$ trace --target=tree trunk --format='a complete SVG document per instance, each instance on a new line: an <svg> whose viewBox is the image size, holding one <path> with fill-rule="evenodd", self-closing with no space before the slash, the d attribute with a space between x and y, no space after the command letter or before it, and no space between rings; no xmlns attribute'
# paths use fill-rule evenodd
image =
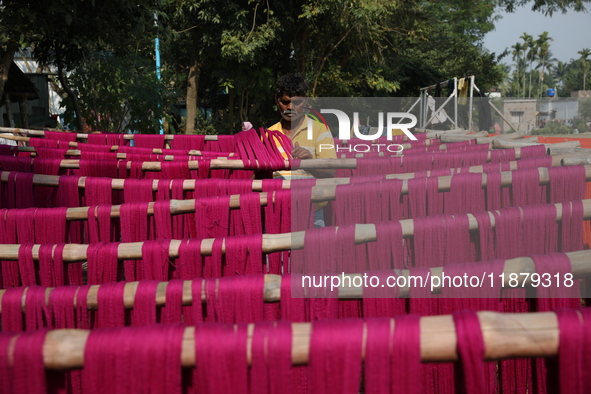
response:
<svg viewBox="0 0 591 394"><path fill-rule="evenodd" d="M187 80L186 106L187 112L185 134L195 134L195 126L198 97L198 87L201 64L197 59L194 58L189 68L189 72Z"/></svg>
<svg viewBox="0 0 591 394"><path fill-rule="evenodd" d="M83 131L83 122L80 110L79 101L77 95L71 88L68 83L64 73L61 55L59 50L56 50L56 60L58 71L58 78L62 87L70 99L71 97L74 112L75 114L75 127L77 131Z"/></svg>
<svg viewBox="0 0 591 394"><path fill-rule="evenodd" d="M12 111L12 103L11 98L9 93L6 93L4 96L5 99L6 113L8 121L8 127L13 128L15 128L15 125L13 116Z"/></svg>
<svg viewBox="0 0 591 394"><path fill-rule="evenodd" d="M0 98L4 92L4 87L6 82L8 78L8 72L13 60L14 54L18 48L18 44L9 43L6 48L0 48Z"/></svg>

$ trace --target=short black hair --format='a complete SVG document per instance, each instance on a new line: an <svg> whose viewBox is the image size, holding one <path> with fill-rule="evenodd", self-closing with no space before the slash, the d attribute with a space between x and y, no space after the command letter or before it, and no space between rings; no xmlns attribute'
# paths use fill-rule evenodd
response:
<svg viewBox="0 0 591 394"><path fill-rule="evenodd" d="M304 77L300 75L296 74L286 74L278 79L276 85L276 89L275 93L278 98L284 94L286 94L289 96L306 96L308 87L307 83Z"/></svg>

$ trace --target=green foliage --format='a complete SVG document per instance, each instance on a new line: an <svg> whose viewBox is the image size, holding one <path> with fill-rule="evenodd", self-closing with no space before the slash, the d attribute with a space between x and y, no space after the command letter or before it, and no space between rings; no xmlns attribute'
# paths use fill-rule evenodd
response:
<svg viewBox="0 0 591 394"><path fill-rule="evenodd" d="M70 78L70 83L78 92L82 109L81 113L87 124L94 130L109 131L119 133L130 132L155 133L159 132L159 121L163 116L163 103L161 99L159 83L156 79L151 59L141 58L138 53L130 56L121 57L109 52L91 54L84 63L83 61ZM67 110L72 111L71 103L67 101L66 106Z"/></svg>
<svg viewBox="0 0 591 394"><path fill-rule="evenodd" d="M544 135L565 134L569 134L573 132L573 129L565 125L563 125L557 122L548 122L544 127L540 129L532 130L531 134L538 135Z"/></svg>
<svg viewBox="0 0 591 394"><path fill-rule="evenodd" d="M587 98L583 99L579 99L579 117L584 120L587 121L591 121L591 98Z"/></svg>
<svg viewBox="0 0 591 394"><path fill-rule="evenodd" d="M183 123L174 116L186 102L196 103L195 133L237 132L240 121L251 121L256 125L267 125L277 119L272 100L274 83L279 75L297 71L309 80L311 96L417 96L420 88L454 77L474 75L480 89L495 87L510 73L499 63L505 54L487 53L482 47L482 37L493 28L495 6L510 8L526 3L544 12L550 13L567 9L580 10L587 0L503 0L499 2L487 0L416 0L402 1L380 0L294 0L289 2L272 0L114 0L89 1L68 0L3 1L0 7L0 55L19 46L30 46L42 64L57 66L64 89L68 94L65 104L69 111L76 111L93 127L105 130L155 132L162 117L167 118L173 132L182 131ZM519 67L510 79L511 90L517 94L526 92L524 77L528 78L527 94L538 95L554 83L549 71L552 67L549 42L524 36L525 42L512 53ZM563 91L583 82L588 73L588 60L582 58L568 65L564 74L556 77ZM161 38L163 84L158 84L154 77L153 40L157 34ZM196 74L196 89L189 89L189 72ZM541 60L539 69L532 68L537 56ZM158 28L154 27L154 13L158 14Z"/></svg>
<svg viewBox="0 0 591 394"><path fill-rule="evenodd" d="M537 0L532 3L530 0L501 0L498 4L509 12L512 12L520 6L532 4L532 10L542 12L547 15L551 15L554 13L559 12L565 13L569 10L573 10L577 12L584 12L586 9L584 4L590 2L587 0Z"/></svg>

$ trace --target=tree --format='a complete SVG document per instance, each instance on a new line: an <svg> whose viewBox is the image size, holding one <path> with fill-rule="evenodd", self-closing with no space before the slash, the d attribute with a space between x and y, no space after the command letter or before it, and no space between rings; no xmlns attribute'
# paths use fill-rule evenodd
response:
<svg viewBox="0 0 591 394"><path fill-rule="evenodd" d="M531 98L532 82L531 84L532 72L532 64L536 56L537 50L536 42L534 41L532 36L524 32L520 37L524 42L525 47L527 48L527 53L526 58L529 63L529 83L528 98Z"/></svg>
<svg viewBox="0 0 591 394"><path fill-rule="evenodd" d="M591 54L591 50L587 48L585 48L580 51L577 53L581 56L579 61L580 61L581 66L583 73L583 90L586 90L586 78L588 71L589 73L590 65L589 60L587 59Z"/></svg>
<svg viewBox="0 0 591 394"><path fill-rule="evenodd" d="M526 48L524 44L518 42L512 46L513 52L512 51L513 60L517 62L516 65L517 80L519 81L521 75L523 75L524 81L523 92L525 90L525 63L520 55L525 54ZM517 96L518 98L520 93L519 86L519 82L517 85L518 89L517 90ZM522 69L521 65L524 66Z"/></svg>
<svg viewBox="0 0 591 394"><path fill-rule="evenodd" d="M555 79L562 86L564 82L563 82L566 75L567 75L568 69L568 65L566 62L558 61L554 67L553 68L552 72Z"/></svg>
<svg viewBox="0 0 591 394"><path fill-rule="evenodd" d="M35 58L44 66L53 65L57 68L59 81L76 111L77 130L82 128L82 120L77 94L71 87L68 80L68 73L74 70L92 52L104 50L126 51L130 44L135 44L140 36L153 25L152 14L158 0L112 0L92 1L64 0L26 0L22 1L3 1L0 6L0 93L8 74L5 65L9 65L17 48L29 46L33 48Z"/></svg>
<svg viewBox="0 0 591 394"><path fill-rule="evenodd" d="M194 134L199 102L199 87L202 83L201 76L206 69L219 75L221 71L232 69L238 65L245 66L275 38L276 32L280 27L274 12L268 2L235 1L189 0L167 0L163 9L163 25L166 29L164 51L165 61L179 72L184 73L186 77L183 83L186 89L186 104L187 112L185 133ZM223 78L204 82L209 85L214 83L216 96L224 83Z"/></svg>
<svg viewBox="0 0 591 394"><path fill-rule="evenodd" d="M547 63L551 62L551 53L549 49L550 45L549 42L554 40L547 34L549 33L545 31L537 37L536 44L538 50L537 55L537 59L541 67L541 71L539 75L539 85L540 95L542 95L542 85L544 80L545 68Z"/></svg>
<svg viewBox="0 0 591 394"><path fill-rule="evenodd" d="M559 11L565 13L571 9L576 12L586 12L585 3L589 0L534 0L533 2L529 0L501 0L498 5L503 8L508 12L513 12L517 7L532 4L532 10L542 12L546 15L552 16L554 13Z"/></svg>

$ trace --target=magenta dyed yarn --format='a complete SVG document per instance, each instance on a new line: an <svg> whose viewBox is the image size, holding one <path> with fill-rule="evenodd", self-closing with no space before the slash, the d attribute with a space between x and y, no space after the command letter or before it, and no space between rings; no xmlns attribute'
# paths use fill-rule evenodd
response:
<svg viewBox="0 0 591 394"><path fill-rule="evenodd" d="M42 244L39 249L39 259L38 263L39 267L39 285L49 287L64 286L68 279L65 277L65 273L63 257L63 251L66 244L60 244L56 245L52 244Z"/></svg>
<svg viewBox="0 0 591 394"><path fill-rule="evenodd" d="M583 392L589 392L591 389L591 368L588 367L591 365L591 339L589 335L583 335L583 342L581 347L583 367L582 369L583 387ZM591 327L591 308L583 308L579 310L583 318L583 332L588 333Z"/></svg>
<svg viewBox="0 0 591 394"><path fill-rule="evenodd" d="M167 239L173 239L171 207L170 201L155 201L153 206L154 214L155 230L154 228L156 238Z"/></svg>
<svg viewBox="0 0 591 394"><path fill-rule="evenodd" d="M63 141L74 142L76 141L77 137L76 133L61 132L44 130L44 135L46 139Z"/></svg>
<svg viewBox="0 0 591 394"><path fill-rule="evenodd" d="M392 337L392 350L390 366L390 388L391 392L408 393L420 393L422 377L421 373L420 334L420 317L415 315L397 316L395 322L394 333Z"/></svg>
<svg viewBox="0 0 591 394"><path fill-rule="evenodd" d="M153 195L153 189L152 187L153 181L142 179L126 179L124 182L124 189L123 193L124 197L124 202L150 202L154 200Z"/></svg>
<svg viewBox="0 0 591 394"><path fill-rule="evenodd" d="M87 223L88 226L87 233L89 243L102 242L114 242L120 235L119 226L115 226L115 224L111 219L111 215L112 205L100 205L98 206L89 206L87 216L88 216Z"/></svg>
<svg viewBox="0 0 591 394"><path fill-rule="evenodd" d="M44 362L43 357L43 347L47 331L41 330L28 333L24 333L18 336L14 345L12 375L12 393L18 394L43 393L47 390Z"/></svg>
<svg viewBox="0 0 591 394"><path fill-rule="evenodd" d="M288 394L293 392L292 369L291 350L292 352L292 331L291 324L286 322L276 322L274 323L259 323L255 325L252 340L252 362L250 371L250 389L252 393L271 394Z"/></svg>
<svg viewBox="0 0 591 394"><path fill-rule="evenodd" d="M485 211L485 194L482 186L483 174L463 173L451 176L450 191L445 193L444 213L467 213L481 211Z"/></svg>
<svg viewBox="0 0 591 394"><path fill-rule="evenodd" d="M160 322L165 324L178 323L182 322L182 312L183 308L182 304L184 280L170 280L166 286L166 296L165 305L160 308ZM200 299L195 301L200 303Z"/></svg>
<svg viewBox="0 0 591 394"><path fill-rule="evenodd" d="M159 240L148 241L144 241L142 248L142 259L136 265L136 270L137 280L148 280L167 281L169 278L169 271L171 267L171 263L169 258L170 240L158 239Z"/></svg>
<svg viewBox="0 0 591 394"><path fill-rule="evenodd" d="M147 209L148 211L148 202L142 202L138 203L126 203L121 205L120 212L121 234L121 242L131 242L144 241L149 239L149 231ZM137 274L137 263L133 260L125 260L124 265L125 277L126 281L135 281Z"/></svg>
<svg viewBox="0 0 591 394"><path fill-rule="evenodd" d="M189 280L194 278L203 277L203 258L201 255L201 239L189 239L187 240L182 240L179 247L178 256L173 265L174 270L172 276L173 279L178 279Z"/></svg>
<svg viewBox="0 0 591 394"><path fill-rule="evenodd" d="M546 156L546 147L543 145L535 145L537 146L520 147L520 159L527 159L534 158L542 156Z"/></svg>
<svg viewBox="0 0 591 394"><path fill-rule="evenodd" d="M170 140L170 144L172 149L180 149L188 151L189 150L204 150L205 144L205 135L175 135L174 139Z"/></svg>
<svg viewBox="0 0 591 394"><path fill-rule="evenodd" d="M195 210L196 238L203 239L220 237L229 235L230 219L230 196L223 196L219 197L214 197L195 199Z"/></svg>
<svg viewBox="0 0 591 394"><path fill-rule="evenodd" d="M368 394L389 394L391 383L395 385L390 374L391 366L391 355L390 349L392 345L391 319L367 319L365 322L367 330L366 348L365 352L364 371L364 381L365 383L364 392Z"/></svg>
<svg viewBox="0 0 591 394"><path fill-rule="evenodd" d="M248 393L248 368L246 354L246 346L247 336L246 325L230 326L219 324L204 324L195 326L195 340L196 362L195 372L196 380L196 392L203 393Z"/></svg>
<svg viewBox="0 0 591 394"><path fill-rule="evenodd" d="M582 201L578 200L579 201L574 201L562 203L562 219L560 223L560 230L559 251L564 252L578 251L583 249L583 230L581 224L584 219L584 209Z"/></svg>
<svg viewBox="0 0 591 394"><path fill-rule="evenodd" d="M134 306L131 312L131 326L142 326L156 323L156 293L159 282L158 281L144 280L140 280L134 298Z"/></svg>
<svg viewBox="0 0 591 394"><path fill-rule="evenodd" d="M89 336L86 344L84 356L85 363L82 375L85 392L92 393L116 392L121 393L152 392L157 393L177 393L182 391L182 375L181 360L182 340L185 329L183 325L156 325L141 327L132 327L116 329L93 330Z"/></svg>
<svg viewBox="0 0 591 394"><path fill-rule="evenodd" d="M33 260L32 250L34 244L30 243L25 243L20 245L18 252L18 261L20 280L23 286L33 286L37 284L37 274L34 261Z"/></svg>
<svg viewBox="0 0 591 394"><path fill-rule="evenodd" d="M121 279L121 275L118 256L118 249L119 243L108 243L98 242L89 244L87 250L87 282L91 285L116 282Z"/></svg>
<svg viewBox="0 0 591 394"><path fill-rule="evenodd" d="M96 324L96 328L120 327L125 326L126 314L124 303L124 294L125 282L118 282L116 283L104 284L100 286L97 295L98 303L98 307Z"/></svg>
<svg viewBox="0 0 591 394"><path fill-rule="evenodd" d="M20 332L24 330L24 320L22 306L24 290L24 287L14 287L6 289L1 301L2 311L2 331L7 332Z"/></svg>
<svg viewBox="0 0 591 394"><path fill-rule="evenodd" d="M291 192L288 190L278 190L268 194L272 195L272 203L268 202L266 207L264 207L265 223L265 234L277 234L291 232ZM273 274L280 274L288 270L287 264L289 253L288 251L282 251L268 254L268 273Z"/></svg>
<svg viewBox="0 0 591 394"><path fill-rule="evenodd" d="M363 290L362 309L362 315L366 318L370 318L393 317L406 314L406 300L399 297L399 288L373 287L371 285ZM384 270L382 271L369 271L365 273L370 279L374 276L379 278L380 283L386 283L389 276L397 276L392 270Z"/></svg>
<svg viewBox="0 0 591 394"><path fill-rule="evenodd" d="M211 322L218 322L229 324L256 322L263 321L264 297L264 275L248 275L206 280L206 300L207 310L206 321Z"/></svg>
<svg viewBox="0 0 591 394"><path fill-rule="evenodd" d="M225 265L223 269L223 276L261 274L265 271L262 251L263 237L262 232L252 234L248 235L229 237L224 238L225 246Z"/></svg>
<svg viewBox="0 0 591 394"><path fill-rule="evenodd" d="M134 134L134 146L140 148L163 149L165 142L165 135L141 134Z"/></svg>
<svg viewBox="0 0 591 394"><path fill-rule="evenodd" d="M51 140L43 138L39 138L35 137L37 138L31 138L29 141L29 146L34 147L43 147L54 148L58 148L59 144L59 141L55 140Z"/></svg>
<svg viewBox="0 0 591 394"><path fill-rule="evenodd" d="M453 314L457 337L457 350L460 357L464 380L455 382L462 388L461 391L469 393L481 393L492 392L487 389L485 374L485 364L484 360L485 350L484 341L479 320L476 312L466 310Z"/></svg>
<svg viewBox="0 0 591 394"><path fill-rule="evenodd" d="M73 171L75 175L85 176L90 177L98 177L119 178L119 174L118 167L119 162L110 160L86 159L79 159L79 169Z"/></svg>
<svg viewBox="0 0 591 394"><path fill-rule="evenodd" d="M89 286L61 286L53 289L50 294L47 308L49 317L51 315L50 327L55 329L70 328L88 328L88 312L86 304L86 298Z"/></svg>
<svg viewBox="0 0 591 394"><path fill-rule="evenodd" d="M79 188L78 188L80 176L60 176L58 183L58 187L56 193L54 201L54 206L71 207L80 207L80 199Z"/></svg>
<svg viewBox="0 0 591 394"><path fill-rule="evenodd" d="M550 177L549 194L550 194L549 203L555 203L574 200L580 200L585 198L586 182L586 174L584 166L563 166L561 167L553 167L548 169L549 179Z"/></svg>
<svg viewBox="0 0 591 394"><path fill-rule="evenodd" d="M350 319L352 320L328 320L318 321L313 323L310 341L309 367L310 373L309 387L313 393L352 393L356 394L359 392L361 377L361 354L363 331L363 321Z"/></svg>
<svg viewBox="0 0 591 394"><path fill-rule="evenodd" d="M576 310L572 309L560 309L555 311L558 319L558 324L560 335L559 340L558 363L558 382L554 382L553 392L557 392L556 388L562 393L566 393L581 394L586 392L585 387L589 383L588 380L584 380L585 374L584 370L588 370L588 364L584 364L583 359L589 357L583 353L584 351L585 334L583 325ZM584 313L583 317L589 316Z"/></svg>
<svg viewBox="0 0 591 394"><path fill-rule="evenodd" d="M240 209L233 212L238 212L240 216L240 223L234 223L234 231L229 234L232 235L245 235L262 233L262 218L261 197L260 193L248 193L240 195Z"/></svg>
<svg viewBox="0 0 591 394"><path fill-rule="evenodd" d="M48 310L45 302L46 288L39 286L28 286L25 297L25 329L28 331L32 331L47 327L50 325L50 318L48 315Z"/></svg>
<svg viewBox="0 0 591 394"><path fill-rule="evenodd" d="M537 168L528 168L510 172L512 176L512 184L511 189L513 206L515 207L524 205L541 204L546 204L546 186L540 186L539 183L540 175Z"/></svg>
<svg viewBox="0 0 591 394"><path fill-rule="evenodd" d="M281 319L291 322L306 322L305 313L305 303L309 301L309 299L292 297L292 281L295 281L299 279L299 275L289 274L284 274L281 278L280 303L281 311Z"/></svg>

